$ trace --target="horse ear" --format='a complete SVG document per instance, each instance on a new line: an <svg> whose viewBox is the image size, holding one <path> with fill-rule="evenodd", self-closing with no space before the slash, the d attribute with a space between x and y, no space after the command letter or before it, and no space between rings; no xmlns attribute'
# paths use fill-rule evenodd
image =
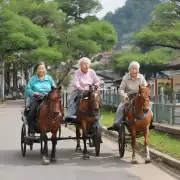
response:
<svg viewBox="0 0 180 180"><path fill-rule="evenodd" d="M51 86L51 90L54 90L56 88L53 86Z"/></svg>
<svg viewBox="0 0 180 180"><path fill-rule="evenodd" d="M58 88L59 92L60 91L62 90L62 86L61 84Z"/></svg>
<svg viewBox="0 0 180 180"><path fill-rule="evenodd" d="M152 86L153 85L149 84L146 86L150 89Z"/></svg>

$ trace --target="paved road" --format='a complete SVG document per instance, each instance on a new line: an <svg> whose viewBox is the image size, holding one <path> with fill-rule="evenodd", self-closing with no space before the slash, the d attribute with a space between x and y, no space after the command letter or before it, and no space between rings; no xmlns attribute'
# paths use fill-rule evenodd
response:
<svg viewBox="0 0 180 180"><path fill-rule="evenodd" d="M36 179L41 180L57 179L76 180L109 180L113 179L132 180L157 180L161 179L166 180L175 180L175 178L168 173L152 164L145 165L143 161L138 155L138 157L140 164L136 165L130 165L131 156L131 152L126 152L125 157L121 160L119 159L118 154L117 144L111 142L106 139L103 139L104 142L102 146L101 153L101 157L93 157L94 150L89 148L91 155L90 160L83 160L80 154L75 152L75 145L76 145L74 140L59 141L57 147L57 158L58 160L56 164L51 164L47 166L42 165L40 156L39 151L40 147L37 143L33 151L27 150L27 155L24 159L21 155L20 148L20 132L22 123L20 118L21 116L20 112L22 108L22 104L19 100L8 105L0 106L0 123L1 121L0 130L0 179L5 180L19 180L23 179L28 180L32 180ZM62 134L65 136L74 135L74 133L66 128L63 128Z"/></svg>

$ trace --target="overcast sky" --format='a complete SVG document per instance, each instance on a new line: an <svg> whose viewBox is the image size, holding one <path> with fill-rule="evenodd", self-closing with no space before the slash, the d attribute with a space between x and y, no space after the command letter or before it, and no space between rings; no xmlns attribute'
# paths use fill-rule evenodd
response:
<svg viewBox="0 0 180 180"><path fill-rule="evenodd" d="M125 3L126 0L100 0L101 3L103 8L97 15L99 18L104 17L102 16L106 15L106 13L110 11L115 12L113 11L120 7L122 7Z"/></svg>

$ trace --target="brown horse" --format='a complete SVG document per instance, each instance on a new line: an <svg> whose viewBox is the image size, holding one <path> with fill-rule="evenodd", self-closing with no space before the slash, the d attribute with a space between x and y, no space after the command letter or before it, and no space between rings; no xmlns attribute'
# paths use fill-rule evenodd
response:
<svg viewBox="0 0 180 180"><path fill-rule="evenodd" d="M149 163L150 161L150 157L148 144L149 132L149 127L151 122L152 116L152 114L149 108L150 108L150 99L151 85L147 85L149 86L139 86L139 91L133 99L130 108L125 108L125 120L128 121L127 124L127 128L131 135L131 143L133 152L132 155L132 159L131 163L134 164L138 163L137 162L135 155L136 139L136 133L142 132L144 134L145 142L144 142L146 150L146 154L145 163Z"/></svg>
<svg viewBox="0 0 180 180"><path fill-rule="evenodd" d="M42 147L41 151L43 163L45 164L49 164L50 162L48 155L48 138L46 133L51 132L52 136L51 139L52 143L51 160L52 161L56 161L56 157L55 155L56 153L57 137L56 135L59 128L60 129L61 128L61 124L63 117L63 110L61 102L61 85L59 88L54 88L53 86L51 90L43 99L42 104L39 109L39 112L37 117L39 125L38 127L41 135L41 143ZM44 143L44 147L43 145Z"/></svg>
<svg viewBox="0 0 180 180"><path fill-rule="evenodd" d="M84 146L83 157L83 159L89 159L89 156L87 150L86 141L88 137L88 133L90 133L91 136L93 134L91 133L96 133L96 136L93 141L93 144L99 144L94 142L101 141L101 135L94 129L93 131L93 128L96 128L96 126L94 126L98 121L100 114L101 101L100 92L98 88L94 86L90 86L89 91L84 93L83 97L80 100L79 107L78 105L76 113L77 117L76 134L77 142L76 151L80 150L81 152L80 139L80 127L82 130L82 134ZM95 152L97 152L96 155L98 156L100 147L98 147L99 149Z"/></svg>

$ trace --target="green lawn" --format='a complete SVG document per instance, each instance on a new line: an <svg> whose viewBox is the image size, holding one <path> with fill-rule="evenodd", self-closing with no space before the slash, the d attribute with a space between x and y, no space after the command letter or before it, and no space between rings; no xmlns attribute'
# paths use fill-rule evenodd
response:
<svg viewBox="0 0 180 180"><path fill-rule="evenodd" d="M111 126L112 125L115 113L114 112L103 109L101 109L102 116L103 116L101 121L101 125L102 124L105 126Z"/></svg>
<svg viewBox="0 0 180 180"><path fill-rule="evenodd" d="M177 139L166 133L162 133L155 131L151 131L149 141L150 148L151 147L162 152L167 154L180 160L180 139ZM112 125L115 113L111 111L103 109L102 108L101 112L103 116L101 122L102 125L106 126L110 126ZM140 138L136 140L144 145L144 138Z"/></svg>

